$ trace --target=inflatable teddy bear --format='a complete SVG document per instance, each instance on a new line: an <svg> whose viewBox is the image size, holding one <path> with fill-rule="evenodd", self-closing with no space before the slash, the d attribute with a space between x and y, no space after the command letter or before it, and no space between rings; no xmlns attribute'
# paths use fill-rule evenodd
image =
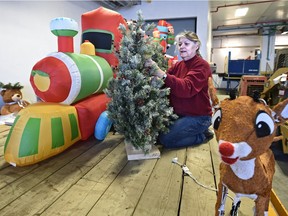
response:
<svg viewBox="0 0 288 216"><path fill-rule="evenodd" d="M5 115L18 112L22 109L29 105L30 103L24 100L22 100L22 94L21 90L23 87L18 82L13 85L10 83L5 85L2 83L0 83L1 90L1 94L4 104L1 109L0 112L1 115Z"/></svg>

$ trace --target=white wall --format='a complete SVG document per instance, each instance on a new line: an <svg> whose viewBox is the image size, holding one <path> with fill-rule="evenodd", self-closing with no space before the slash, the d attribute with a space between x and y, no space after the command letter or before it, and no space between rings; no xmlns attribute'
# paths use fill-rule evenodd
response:
<svg viewBox="0 0 288 216"><path fill-rule="evenodd" d="M36 102L36 97L29 81L31 71L36 62L37 62L52 52L57 51L57 38L50 31L50 21L56 17L68 17L77 21L79 26L79 32L74 39L74 51L79 53L81 36L81 15L88 11L98 8L98 3L93 2L77 1L22 1L0 1L0 12L1 16L0 23L1 34L0 39L0 72L1 76L0 81L4 83L14 83L19 82L25 87L22 91L25 99L31 102Z"/></svg>

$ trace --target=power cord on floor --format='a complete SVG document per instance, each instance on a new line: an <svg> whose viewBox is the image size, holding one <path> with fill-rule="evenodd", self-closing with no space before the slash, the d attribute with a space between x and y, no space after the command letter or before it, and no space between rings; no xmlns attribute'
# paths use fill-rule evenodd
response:
<svg viewBox="0 0 288 216"><path fill-rule="evenodd" d="M185 175L188 175L195 183L204 188L215 192L219 192L218 191L216 188L212 188L201 183L193 176L191 171L189 169L185 164L182 164L178 162L178 158L176 157L172 159L172 163L179 165L182 169ZM229 195L227 194L228 197L232 200L234 199Z"/></svg>

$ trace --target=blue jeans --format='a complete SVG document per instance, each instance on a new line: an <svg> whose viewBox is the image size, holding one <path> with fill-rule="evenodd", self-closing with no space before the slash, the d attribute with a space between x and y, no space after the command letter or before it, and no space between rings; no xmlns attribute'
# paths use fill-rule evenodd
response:
<svg viewBox="0 0 288 216"><path fill-rule="evenodd" d="M185 117L180 117L168 128L170 129L168 133L164 133L160 134L159 139L162 145L167 148L174 148L185 147L195 145L202 143L205 139L204 131L206 131L211 124L211 116L183 116Z"/></svg>

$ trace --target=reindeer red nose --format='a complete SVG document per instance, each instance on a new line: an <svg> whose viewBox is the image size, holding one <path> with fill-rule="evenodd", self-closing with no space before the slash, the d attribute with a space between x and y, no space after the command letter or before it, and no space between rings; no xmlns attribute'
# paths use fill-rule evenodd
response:
<svg viewBox="0 0 288 216"><path fill-rule="evenodd" d="M229 142L222 142L219 146L219 150L220 154L226 157L229 157L233 155L234 151L234 149L233 145Z"/></svg>

